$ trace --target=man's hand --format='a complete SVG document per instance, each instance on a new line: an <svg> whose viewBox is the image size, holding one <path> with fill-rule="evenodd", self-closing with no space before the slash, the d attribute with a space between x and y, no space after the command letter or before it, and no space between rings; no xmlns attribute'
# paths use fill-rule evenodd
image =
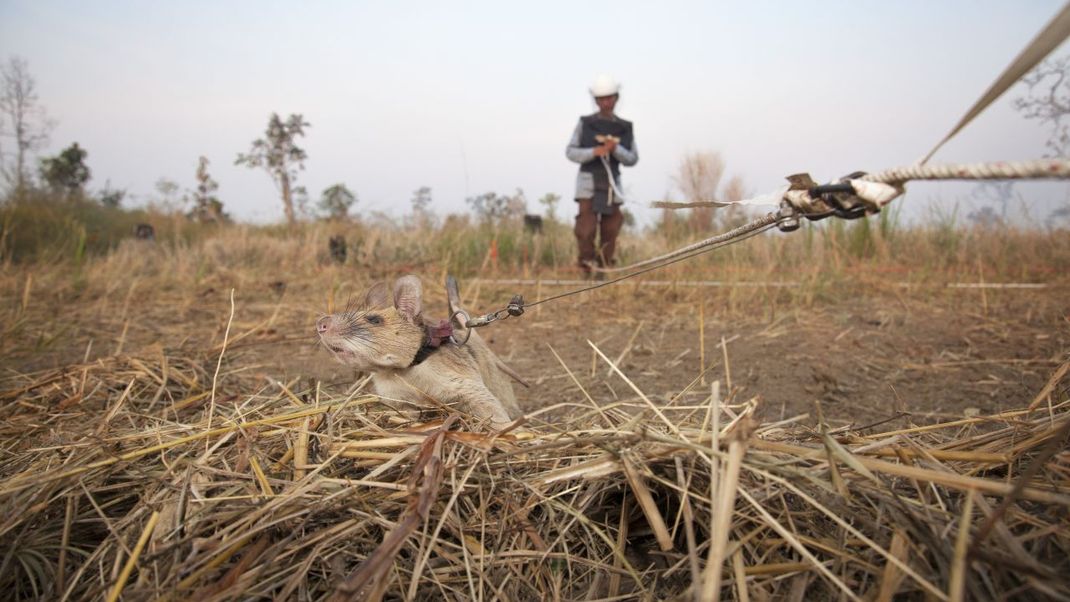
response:
<svg viewBox="0 0 1070 602"><path fill-rule="evenodd" d="M605 146L607 150L607 154L612 154L618 144L618 142L614 137L610 137L604 142L603 146Z"/></svg>
<svg viewBox="0 0 1070 602"><path fill-rule="evenodd" d="M594 148L594 157L602 157L607 156L611 154L612 150L616 145L616 143L608 141L600 146Z"/></svg>

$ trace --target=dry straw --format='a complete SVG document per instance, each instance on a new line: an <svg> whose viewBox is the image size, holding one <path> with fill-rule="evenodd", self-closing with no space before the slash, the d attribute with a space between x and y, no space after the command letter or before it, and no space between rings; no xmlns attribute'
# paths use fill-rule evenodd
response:
<svg viewBox="0 0 1070 602"><path fill-rule="evenodd" d="M632 387L635 397L600 406L589 392L572 417L551 423L533 415L519 429L493 436L459 415L418 425L404 423L359 388L343 393L312 383L275 383L232 368L243 352L213 349L196 358L165 353L125 355L7 378L0 396L6 415L0 430L0 589L13 599L408 599L709 599L832 598L888 600L903 593L943 600L1070 596L1070 490L1070 402L1065 395L1065 363L1028 409L925 426L890 424L886 431L835 429L801 418L760 425L759 401L722 401L717 381L702 406L653 403L592 343L595 354Z"/></svg>

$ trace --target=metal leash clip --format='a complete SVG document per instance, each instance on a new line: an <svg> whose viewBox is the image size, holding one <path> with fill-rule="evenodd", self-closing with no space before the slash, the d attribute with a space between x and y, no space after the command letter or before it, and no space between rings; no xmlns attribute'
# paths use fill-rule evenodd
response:
<svg viewBox="0 0 1070 602"><path fill-rule="evenodd" d="M799 229L800 225L800 217L801 213L789 202L785 199L781 199L777 215L777 228L782 232L792 232Z"/></svg>
<svg viewBox="0 0 1070 602"><path fill-rule="evenodd" d="M456 345L464 345L470 337L472 329L485 326L493 322L511 317L521 316L524 312L524 301L522 295L514 295L505 308L472 319L465 310L458 310L451 315L450 320L466 330L464 340L459 340L452 334L451 339ZM463 321L456 320L462 316Z"/></svg>
<svg viewBox="0 0 1070 602"><path fill-rule="evenodd" d="M450 322L457 327L465 329L465 335L463 340L458 340L455 329L449 338L456 345L461 346L467 343L471 335L472 329L471 325L472 321L468 313L463 310L459 310L450 315ZM456 320L460 316L464 320Z"/></svg>

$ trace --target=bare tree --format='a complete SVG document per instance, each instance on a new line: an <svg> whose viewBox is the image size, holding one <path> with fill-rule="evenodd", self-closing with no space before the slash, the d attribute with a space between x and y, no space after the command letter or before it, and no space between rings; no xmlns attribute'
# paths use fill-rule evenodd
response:
<svg viewBox="0 0 1070 602"><path fill-rule="evenodd" d="M729 202L738 202L744 200L748 195L743 178L737 174L729 178L725 185L722 192L723 200ZM742 206L736 205L732 205L722 209L720 224L724 228L741 226L746 220L746 214Z"/></svg>
<svg viewBox="0 0 1070 602"><path fill-rule="evenodd" d="M684 156L679 165L675 181L677 186L686 199L690 202L710 201L715 200L717 190L724 173L725 164L719 153L713 152L695 152ZM711 229L713 222L713 208L695 208L691 210L689 221L693 231L705 231Z"/></svg>
<svg viewBox="0 0 1070 602"><path fill-rule="evenodd" d="M979 228L989 230L999 227L1003 227L1006 222L992 206L984 206L979 209L971 212L966 217Z"/></svg>
<svg viewBox="0 0 1070 602"><path fill-rule="evenodd" d="M1066 157L1070 148L1070 124L1063 122L1070 114L1070 55L1045 61L1021 79L1028 89L1025 95L1013 100L1014 107L1027 119L1034 119L1051 128L1046 145L1054 157Z"/></svg>
<svg viewBox="0 0 1070 602"><path fill-rule="evenodd" d="M300 114L291 114L284 123L276 113L272 113L264 137L254 141L249 154L238 154L235 165L245 165L251 168L261 167L267 171L278 188L284 204L284 210L288 224L292 227L296 224L294 196L298 190L293 184L297 177L297 171L303 169L303 163L307 156L306 152L296 145L296 138L304 135L304 128L310 127Z"/></svg>
<svg viewBox="0 0 1070 602"><path fill-rule="evenodd" d="M30 175L30 155L44 146L48 140L48 135L54 124L48 117L37 96L35 79L30 74L27 61L21 57L12 56L5 65L0 66L0 136L13 140L14 152L0 153L0 159L6 154L14 157L14 167L3 169L3 174L9 185L17 192L24 190L29 185Z"/></svg>
<svg viewBox="0 0 1070 602"><path fill-rule="evenodd" d="M177 182L161 176L154 185L155 190L158 195L157 200L150 202L150 207L154 207L165 213L174 213L179 211L181 207L186 201L185 197L180 196L180 186Z"/></svg>
<svg viewBox="0 0 1070 602"><path fill-rule="evenodd" d="M740 202L746 198L747 193L743 178L737 174L731 177L725 185L723 189L723 196L725 201L730 202Z"/></svg>
<svg viewBox="0 0 1070 602"><path fill-rule="evenodd" d="M1045 145L1049 150L1048 157L1067 157L1070 153L1070 123L1065 122L1070 115L1070 55L1044 61L1020 80L1028 87L1026 94L1013 100L1013 106L1027 119L1033 119L1050 128L1048 139ZM1070 196L1064 200L1064 206L1052 212L1051 219L1057 219L1070 213Z"/></svg>
<svg viewBox="0 0 1070 602"><path fill-rule="evenodd" d="M1065 206L1055 210L1050 214L1050 218L1054 221L1061 221L1070 226L1070 205Z"/></svg>
<svg viewBox="0 0 1070 602"><path fill-rule="evenodd" d="M513 196L495 194L493 191L465 199L482 223L497 225L503 221L514 221L519 222L526 213L527 201L522 189L518 189Z"/></svg>
<svg viewBox="0 0 1070 602"><path fill-rule="evenodd" d="M538 201L541 204L546 208L546 217L551 222L557 222L556 211L557 205L561 200L561 196L554 193L547 193L541 197Z"/></svg>
<svg viewBox="0 0 1070 602"><path fill-rule="evenodd" d="M506 205L506 210L505 217L516 222L522 221L523 217L527 212L527 200L523 190L518 188L513 196L508 198Z"/></svg>

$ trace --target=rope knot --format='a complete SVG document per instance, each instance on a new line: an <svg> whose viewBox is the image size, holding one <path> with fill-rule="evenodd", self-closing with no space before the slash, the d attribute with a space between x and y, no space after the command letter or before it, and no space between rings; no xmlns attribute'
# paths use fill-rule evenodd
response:
<svg viewBox="0 0 1070 602"><path fill-rule="evenodd" d="M855 172L833 183L818 186L807 173L795 174L787 177L790 186L783 196L784 201L811 220L817 220L834 215L846 219L854 219L877 213L886 204L903 193L904 188L902 183L887 183L868 180L864 172Z"/></svg>

